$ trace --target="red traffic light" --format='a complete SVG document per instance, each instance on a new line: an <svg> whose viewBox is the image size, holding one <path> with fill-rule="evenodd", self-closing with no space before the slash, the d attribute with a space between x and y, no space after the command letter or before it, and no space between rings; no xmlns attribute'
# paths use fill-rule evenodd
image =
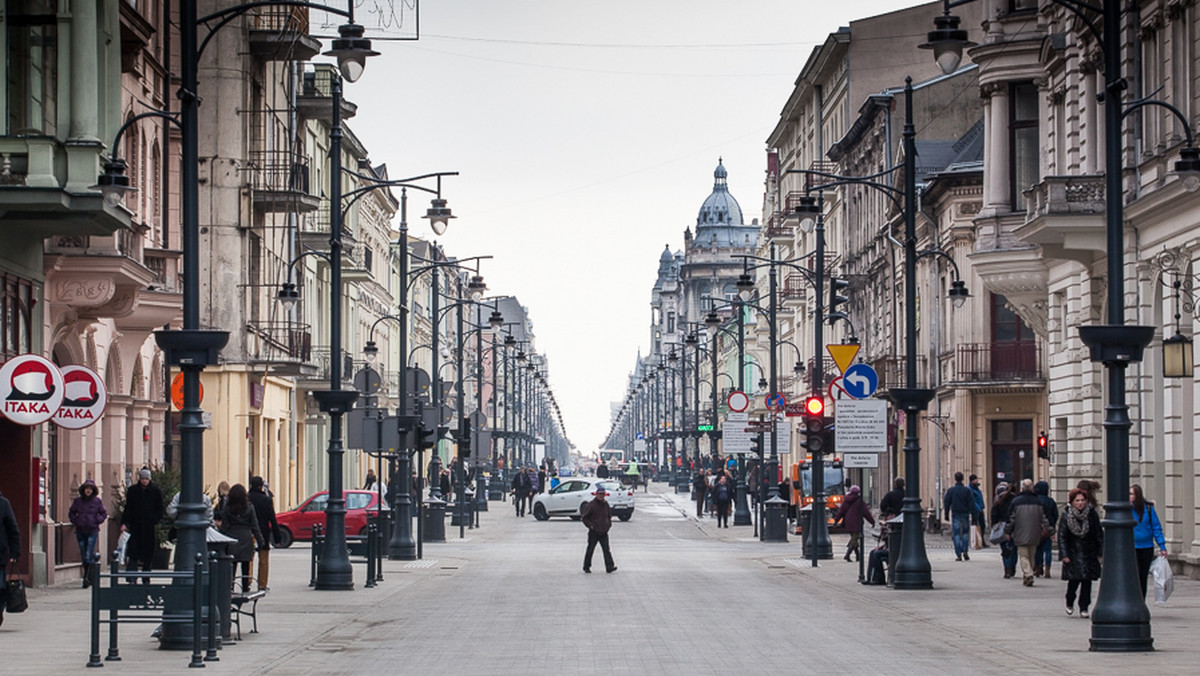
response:
<svg viewBox="0 0 1200 676"><path fill-rule="evenodd" d="M808 415L817 416L823 415L824 409L824 403L822 398L818 397L809 397L805 404L805 410Z"/></svg>

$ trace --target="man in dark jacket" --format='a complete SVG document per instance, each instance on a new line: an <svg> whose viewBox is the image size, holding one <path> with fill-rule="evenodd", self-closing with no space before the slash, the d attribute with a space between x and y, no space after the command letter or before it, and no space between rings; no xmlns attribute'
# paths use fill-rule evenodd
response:
<svg viewBox="0 0 1200 676"><path fill-rule="evenodd" d="M1034 486L1034 492L1042 503L1045 514L1049 524L1051 533L1056 533L1059 516L1059 511L1056 501L1049 494L1049 484L1045 481L1038 481ZM1034 577L1049 577L1053 555L1054 536L1043 539L1039 544L1034 561Z"/></svg>
<svg viewBox="0 0 1200 676"><path fill-rule="evenodd" d="M582 522L588 529L588 540L583 567L584 573L590 573L592 558L597 542L601 547L607 573L615 572L617 567L614 563L609 544L608 533L611 527L611 509L606 500L607 491L596 483L594 494L595 498L586 504L582 516Z"/></svg>
<svg viewBox="0 0 1200 676"><path fill-rule="evenodd" d="M1049 524L1042 503L1034 492L1032 479L1025 479L1022 483L1022 490L1010 503L1010 514L1006 530L1017 550L1025 586L1032 586L1034 581L1033 569L1036 550L1044 535L1050 533Z"/></svg>
<svg viewBox="0 0 1200 676"><path fill-rule="evenodd" d="M3 613L7 604L7 567L10 562L15 564L21 551L19 528L10 502L0 494L0 536L0 625L3 625Z"/></svg>
<svg viewBox="0 0 1200 676"><path fill-rule="evenodd" d="M893 489L885 494L880 504L880 509L881 517L893 517L898 516L902 513L903 503L905 496L905 481L903 477L896 477L893 482Z"/></svg>
<svg viewBox="0 0 1200 676"><path fill-rule="evenodd" d="M952 522L952 535L957 561L969 560L970 536L970 519L975 510L974 497L969 488L964 485L964 476L961 471L955 473L955 485L948 489L944 497L944 505L945 517Z"/></svg>
<svg viewBox="0 0 1200 676"><path fill-rule="evenodd" d="M121 520L121 531L130 533L130 539L126 549L129 561L127 569L137 571L139 562L143 571L151 570L153 557L157 546L155 527L163 517L165 509L162 491L151 482L151 471L144 467L139 473L138 481L126 489L125 503ZM143 578L143 584L149 584L149 578Z"/></svg>
<svg viewBox="0 0 1200 676"><path fill-rule="evenodd" d="M524 517L526 508L526 497L531 494L532 484L528 474L524 471L519 469L514 473L511 485L514 500L513 501L516 517Z"/></svg>
<svg viewBox="0 0 1200 676"><path fill-rule="evenodd" d="M271 542L279 543L281 535L271 497L266 493L264 479L258 475L250 478L250 487L248 498L255 512L258 523L264 537L257 551L258 560L257 571L257 580L260 589L267 590L269 575L269 551Z"/></svg>

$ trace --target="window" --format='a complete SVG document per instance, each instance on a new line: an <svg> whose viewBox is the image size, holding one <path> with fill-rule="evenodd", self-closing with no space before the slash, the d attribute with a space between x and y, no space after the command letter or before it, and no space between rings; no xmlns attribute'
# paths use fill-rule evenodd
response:
<svg viewBox="0 0 1200 676"><path fill-rule="evenodd" d="M1039 181L1039 150L1040 144L1038 123L1038 89L1033 83L1019 83L1011 85L1010 98L1010 126L1011 164L1010 205L1015 211L1023 199L1022 192Z"/></svg>
<svg viewBox="0 0 1200 676"><path fill-rule="evenodd" d="M1184 4L1176 9L1180 13L1173 20L1171 26L1171 102L1183 112L1184 117L1190 119L1191 101L1191 86L1194 70L1194 8ZM1177 135L1182 136L1184 131L1172 115L1173 126Z"/></svg>
<svg viewBox="0 0 1200 676"><path fill-rule="evenodd" d="M57 35L56 0L31 0L27 2L7 3L7 14L5 23L7 34L6 75L7 127L6 134L11 135L26 133L56 135L57 101Z"/></svg>
<svg viewBox="0 0 1200 676"><path fill-rule="evenodd" d="M991 294L992 302L992 342L1002 342L1031 341L1035 339L1032 331L1007 305L1007 299L1001 294Z"/></svg>
<svg viewBox="0 0 1200 676"><path fill-rule="evenodd" d="M675 334L675 313L672 311L668 312L666 333L671 334Z"/></svg>
<svg viewBox="0 0 1200 676"><path fill-rule="evenodd" d="M2 356L4 360L32 351L31 325L32 321L33 294L32 283L28 280L9 274L2 274L0 280L3 285L3 304L0 308L0 331L2 342Z"/></svg>

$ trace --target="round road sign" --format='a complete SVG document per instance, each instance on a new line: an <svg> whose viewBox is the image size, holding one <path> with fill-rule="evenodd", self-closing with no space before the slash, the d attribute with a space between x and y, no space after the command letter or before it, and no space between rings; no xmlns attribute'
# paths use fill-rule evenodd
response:
<svg viewBox="0 0 1200 676"><path fill-rule="evenodd" d="M727 396L727 405L730 410L736 412L744 412L748 407L750 403L750 398L743 392L738 390L734 390Z"/></svg>
<svg viewBox="0 0 1200 676"><path fill-rule="evenodd" d="M0 404L4 416L16 423L24 425L35 425L51 419L62 403L65 389L62 373L53 362L34 354L24 354L9 360L0 367Z"/></svg>

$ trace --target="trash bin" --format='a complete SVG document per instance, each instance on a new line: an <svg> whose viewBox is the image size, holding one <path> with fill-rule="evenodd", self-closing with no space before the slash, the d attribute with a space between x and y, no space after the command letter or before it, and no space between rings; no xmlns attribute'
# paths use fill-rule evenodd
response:
<svg viewBox="0 0 1200 676"><path fill-rule="evenodd" d="M893 586L895 577L895 567L899 556L901 545L901 538L903 526L903 515L899 515L887 521L888 531L887 543L888 551L887 582L888 586Z"/></svg>
<svg viewBox="0 0 1200 676"><path fill-rule="evenodd" d="M787 542L787 515L789 502L778 496L765 501L764 506L765 510L764 523L762 530L762 540L768 542Z"/></svg>
<svg viewBox="0 0 1200 676"><path fill-rule="evenodd" d="M223 643L232 643L231 618L234 565L234 558L228 548L238 540L226 536L210 526L206 532L206 543L209 551L216 554L214 569L210 572L211 583L216 585L216 608L210 608L209 612L216 612L219 622L219 634Z"/></svg>
<svg viewBox="0 0 1200 676"><path fill-rule="evenodd" d="M446 538L445 533L445 518L446 502L432 495L424 506L423 539L427 542L444 542Z"/></svg>

